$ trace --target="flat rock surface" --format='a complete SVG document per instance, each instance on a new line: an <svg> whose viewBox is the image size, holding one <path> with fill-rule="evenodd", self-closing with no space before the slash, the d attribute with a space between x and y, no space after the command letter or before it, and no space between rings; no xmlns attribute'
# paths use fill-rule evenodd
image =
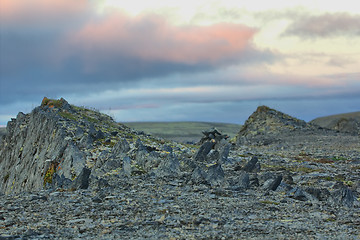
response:
<svg viewBox="0 0 360 240"><path fill-rule="evenodd" d="M27 193L11 196L1 196L0 201L0 235L9 239L23 238L34 239L54 238L59 239L116 239L120 238L139 239L279 239L358 239L360 226L360 212L359 208L349 210L343 207L338 207L295 200L287 197L281 192L272 191L266 194L253 189L242 191L218 188L212 188L204 185L190 186L180 179L176 179L164 181L145 177L139 177L126 180L112 189L104 189L99 192L84 190L71 192L47 191L42 191L35 193Z"/></svg>

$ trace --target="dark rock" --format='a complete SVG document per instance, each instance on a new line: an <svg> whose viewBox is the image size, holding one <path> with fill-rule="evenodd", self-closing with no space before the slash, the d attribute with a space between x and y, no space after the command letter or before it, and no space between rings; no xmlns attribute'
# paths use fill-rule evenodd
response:
<svg viewBox="0 0 360 240"><path fill-rule="evenodd" d="M218 162L220 158L220 154L219 151L213 149L207 154L206 159L209 162Z"/></svg>
<svg viewBox="0 0 360 240"><path fill-rule="evenodd" d="M215 136L219 135L223 135L215 128L211 128L211 129L203 131L202 132L206 137L210 137L210 139L212 135L212 139L216 137Z"/></svg>
<svg viewBox="0 0 360 240"><path fill-rule="evenodd" d="M55 173L52 182L53 180L52 184L54 187L55 188L61 188L65 189L70 188L70 187L72 183L72 181L64 176L64 174L63 174L60 176L56 173Z"/></svg>
<svg viewBox="0 0 360 240"><path fill-rule="evenodd" d="M223 184L225 175L223 170L221 166L221 164L215 164L211 166L208 169L206 177L206 181L212 186L217 185L221 185Z"/></svg>
<svg viewBox="0 0 360 240"><path fill-rule="evenodd" d="M294 199L302 201L306 201L307 199L307 198L304 191L300 188L298 187L296 187L292 189L288 192L289 197L290 197Z"/></svg>
<svg viewBox="0 0 360 240"><path fill-rule="evenodd" d="M196 167L193 171L191 177L192 182L199 184L207 183L206 182L207 175L206 172L199 167Z"/></svg>
<svg viewBox="0 0 360 240"><path fill-rule="evenodd" d="M268 172L263 172L261 175L260 173L258 177L260 185L263 185L265 181L266 182L268 180L275 179L276 177L276 175L272 172L266 171Z"/></svg>
<svg viewBox="0 0 360 240"><path fill-rule="evenodd" d="M103 200L97 196L96 196L92 198L92 201L96 203L101 203Z"/></svg>
<svg viewBox="0 0 360 240"><path fill-rule="evenodd" d="M84 167L79 176L77 176L75 180L74 180L72 184L72 188L79 189L87 189L89 185L89 177L91 173L91 169Z"/></svg>
<svg viewBox="0 0 360 240"><path fill-rule="evenodd" d="M257 174L251 174L249 177L249 183L250 187L259 187L260 183L259 185L259 180L257 176Z"/></svg>
<svg viewBox="0 0 360 240"><path fill-rule="evenodd" d="M97 133L98 133L93 124L90 124L88 131L89 136L93 139L96 140Z"/></svg>
<svg viewBox="0 0 360 240"><path fill-rule="evenodd" d="M250 187L250 177L248 173L244 172L242 172L239 177L238 182L238 184L237 184L240 189L249 189Z"/></svg>
<svg viewBox="0 0 360 240"><path fill-rule="evenodd" d="M332 199L334 203L345 206L350 208L354 206L354 204L357 200L355 196L351 190L347 187L346 186L342 186L341 188L334 191L331 195L332 195Z"/></svg>
<svg viewBox="0 0 360 240"><path fill-rule="evenodd" d="M343 118L339 120L333 128L336 130L343 132L350 133L356 135L358 135L360 132L360 122L357 120L352 118L346 119L347 118Z"/></svg>
<svg viewBox="0 0 360 240"><path fill-rule="evenodd" d="M282 175L278 176L273 179L268 179L263 185L263 189L275 191L280 184L282 180L282 176L280 176Z"/></svg>
<svg viewBox="0 0 360 240"><path fill-rule="evenodd" d="M183 169L186 171L188 171L192 172L194 169L198 167L194 160L192 159L185 158L184 160L183 158Z"/></svg>
<svg viewBox="0 0 360 240"><path fill-rule="evenodd" d="M294 183L292 176L288 174L287 174L283 176L283 182L290 185L293 185Z"/></svg>
<svg viewBox="0 0 360 240"><path fill-rule="evenodd" d="M120 168L122 167L122 163L121 159L117 158L116 159L112 159L105 162L104 164L101 168L107 172L111 171L112 170L116 170L114 169Z"/></svg>
<svg viewBox="0 0 360 240"><path fill-rule="evenodd" d="M140 139L138 138L136 141L135 146L138 150L139 152L142 151L146 151L147 153L147 149L145 145L144 147L144 145Z"/></svg>
<svg viewBox="0 0 360 240"><path fill-rule="evenodd" d="M293 187L292 186L288 184L283 181L282 181L278 187L277 187L276 191L278 192L287 193L293 189Z"/></svg>
<svg viewBox="0 0 360 240"><path fill-rule="evenodd" d="M215 142L213 141L206 141L208 142L204 142L197 152L194 158L195 162L205 162L206 160L207 155L211 150L215 144Z"/></svg>
<svg viewBox="0 0 360 240"><path fill-rule="evenodd" d="M179 162L175 154L168 154L167 159L163 160L158 167L155 172L156 176L161 177L175 177L179 175L180 173L180 167Z"/></svg>
<svg viewBox="0 0 360 240"><path fill-rule="evenodd" d="M225 143L221 149L220 148L219 155L219 162L223 164L228 162L228 158L231 146L231 144L227 143L226 144Z"/></svg>
<svg viewBox="0 0 360 240"><path fill-rule="evenodd" d="M33 197L29 200L32 201L39 201L37 200L47 201L48 200L47 196L42 196L34 195L36 196L31 196Z"/></svg>
<svg viewBox="0 0 360 240"><path fill-rule="evenodd" d="M215 128L211 128L211 129L202 132L204 135L200 141L199 143L202 144L209 141L215 141L216 143L220 143L221 141L222 140L227 139L229 136L220 132Z"/></svg>
<svg viewBox="0 0 360 240"><path fill-rule="evenodd" d="M243 171L250 172L255 171L253 170L257 169L258 158L255 156L253 157L252 157L250 161L248 161L244 167L242 169Z"/></svg>
<svg viewBox="0 0 360 240"><path fill-rule="evenodd" d="M96 133L95 138L94 136L95 140L102 139L106 136L105 135L101 130L98 130Z"/></svg>
<svg viewBox="0 0 360 240"><path fill-rule="evenodd" d="M84 132L83 128L79 127L77 127L75 133L75 137L81 139L83 137L84 133Z"/></svg>
<svg viewBox="0 0 360 240"><path fill-rule="evenodd" d="M317 199L320 201L327 201L329 199L330 195L330 193L328 189L324 188L317 188L309 187L305 189L306 192L312 195Z"/></svg>
<svg viewBox="0 0 360 240"><path fill-rule="evenodd" d="M121 157L121 154L126 153L130 150L130 146L128 142L127 143L126 139L122 139L118 141L114 146L112 150L113 155L115 156L119 156L120 155Z"/></svg>
<svg viewBox="0 0 360 240"><path fill-rule="evenodd" d="M84 136L80 139L80 144L79 146L83 148L90 148L92 146L93 142L93 138L91 137L87 134L86 135L82 135Z"/></svg>
<svg viewBox="0 0 360 240"><path fill-rule="evenodd" d="M130 157L126 156L125 158L124 156L123 163L123 172L126 174L124 175L131 176L131 161Z"/></svg>

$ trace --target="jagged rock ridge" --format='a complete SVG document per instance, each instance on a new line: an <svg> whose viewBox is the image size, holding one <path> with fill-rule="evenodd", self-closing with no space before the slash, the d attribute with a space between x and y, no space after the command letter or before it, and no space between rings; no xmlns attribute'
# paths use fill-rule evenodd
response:
<svg viewBox="0 0 360 240"><path fill-rule="evenodd" d="M117 123L110 117L95 111L70 105L65 99L55 100L44 98L41 105L28 114L19 113L16 119L12 119L7 126L7 133L3 140L0 152L0 169L1 173L0 182L0 193L16 193L24 191L33 191L48 187L77 188L88 187L88 180L122 166L123 157L128 156L133 159L148 158L151 152L155 157L154 163L150 164L149 161L143 160L143 166L137 165L138 168L149 170L150 167L156 167L165 156L158 157L161 147L158 140L133 130L121 124ZM131 167L136 168L134 163Z"/></svg>

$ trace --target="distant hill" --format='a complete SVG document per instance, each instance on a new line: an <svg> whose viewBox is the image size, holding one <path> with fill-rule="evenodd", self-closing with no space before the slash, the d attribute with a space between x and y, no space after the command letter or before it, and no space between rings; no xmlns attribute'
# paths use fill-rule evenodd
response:
<svg viewBox="0 0 360 240"><path fill-rule="evenodd" d="M222 123L202 122L128 122L123 124L127 126L159 137L176 141L181 142L196 142L200 140L203 135L201 131L207 130L214 127L223 133L233 137L237 134L241 127L241 125L237 124Z"/></svg>
<svg viewBox="0 0 360 240"><path fill-rule="evenodd" d="M348 113L333 115L322 117L317 118L309 122L320 126L324 128L327 128L339 131L352 133L355 134L359 134L360 132L360 112L351 112L353 113Z"/></svg>

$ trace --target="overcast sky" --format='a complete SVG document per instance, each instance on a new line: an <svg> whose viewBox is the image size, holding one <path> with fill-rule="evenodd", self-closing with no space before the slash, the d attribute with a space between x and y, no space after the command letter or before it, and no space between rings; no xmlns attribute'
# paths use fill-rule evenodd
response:
<svg viewBox="0 0 360 240"><path fill-rule="evenodd" d="M0 125L4 125L20 111L29 112L41 103L43 97L57 98L64 97L72 104L95 108L112 116L118 121L207 121L241 123L260 105L266 105L307 121L320 116L347 112L360 111L360 5L352 0L333 1L325 0L272 1L258 0L245 1L231 0L214 1L208 0L191 1L167 0L160 1L120 0L0 0Z"/></svg>

